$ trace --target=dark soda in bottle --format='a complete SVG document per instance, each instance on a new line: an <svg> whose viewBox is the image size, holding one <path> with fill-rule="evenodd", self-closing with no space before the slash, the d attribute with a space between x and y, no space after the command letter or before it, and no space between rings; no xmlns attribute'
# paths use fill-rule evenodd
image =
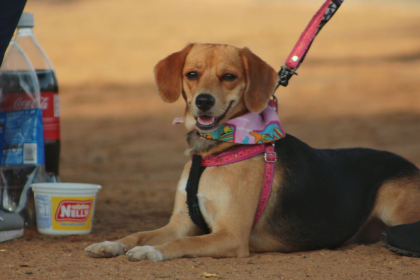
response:
<svg viewBox="0 0 420 280"><path fill-rule="evenodd" d="M45 160L46 182L60 182L59 174L60 142L60 133L59 104L58 85L55 73L52 65L48 57L38 43L33 33L34 21L33 14L27 13L23 13L17 27L17 31L15 41L22 49L30 61L37 75L40 89L41 99L41 106L43 119L44 135Z"/></svg>

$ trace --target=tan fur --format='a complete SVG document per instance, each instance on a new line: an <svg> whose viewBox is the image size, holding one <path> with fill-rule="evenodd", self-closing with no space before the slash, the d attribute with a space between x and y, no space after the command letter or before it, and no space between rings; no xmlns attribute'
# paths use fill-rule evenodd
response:
<svg viewBox="0 0 420 280"><path fill-rule="evenodd" d="M416 222L420 220L420 215L418 202L420 201L420 175L415 175L415 176L391 181L386 183L379 189L373 215L383 221L387 226L391 226Z"/></svg>
<svg viewBox="0 0 420 280"><path fill-rule="evenodd" d="M293 250L286 242L283 242L282 238L277 236L272 236L266 229L266 225L270 223L269 219L272 212L273 208L276 204L278 205L277 197L282 191L280 187L283 176L284 169L277 169L274 175L273 180L273 187L268 201L265 209L260 218L258 222L254 227L251 232L250 241L250 252L268 252L272 251L289 252ZM283 227L287 227L287 224L283 223Z"/></svg>
<svg viewBox="0 0 420 280"><path fill-rule="evenodd" d="M211 233L206 235L193 223L188 214L185 189L192 162L186 163L179 182L173 213L168 225L158 230L137 233L113 242L108 241L91 245L85 249L90 257L111 257L126 253L129 260L136 261L143 259L156 261L181 257L246 257L251 252L279 251L288 252L295 250L280 236L272 236L268 230L273 206L279 207L277 197L282 193L281 185L285 171L280 165L276 166L272 192L265 210L257 224L253 228L253 221L257 208L263 181L264 161L261 155L250 159L227 165L206 168L201 177L197 196L202 214L207 224L211 229ZM158 63L154 69L159 93L164 101L174 102L182 95L186 103L184 119L188 131L198 129L196 119L199 110L195 101L198 95L204 93L211 94L216 102L206 114L222 118L219 124L249 111L259 112L265 108L275 88L277 75L271 67L246 48L240 49L226 45L200 44L190 44L182 50L169 56ZM407 178L385 183L379 190L376 205L370 217L380 219L390 226L420 220L420 215L415 202L420 200L419 177ZM187 154L192 153L204 156L215 154L235 148L236 144L216 141L200 137L195 133L188 133L187 139L189 144ZM236 79L229 81L221 79L227 73L235 75ZM192 71L198 73L198 79L189 79L187 75ZM285 222L282 226L286 230L289 225Z"/></svg>
<svg viewBox="0 0 420 280"><path fill-rule="evenodd" d="M371 243L377 241L377 236L381 234L387 227L420 221L420 213L418 207L418 203L420 200L420 174L416 174L408 177L404 177L386 182L377 190L375 205L366 222L353 237L348 240L346 244L355 243Z"/></svg>
<svg viewBox="0 0 420 280"><path fill-rule="evenodd" d="M276 85L278 77L276 72L266 63L257 56L251 52L247 47L241 50L242 59L244 63L245 73L246 73L247 85L245 92L245 103L247 108L252 112L259 112L263 110L266 106L266 102L272 95Z"/></svg>
<svg viewBox="0 0 420 280"><path fill-rule="evenodd" d="M194 45L188 45L182 50L178 52L174 53L162 60L156 65L154 70L155 74L155 78L158 89L159 94L164 101L171 103L176 101L180 97L182 90L182 69L184 65L185 59L191 49Z"/></svg>
<svg viewBox="0 0 420 280"><path fill-rule="evenodd" d="M253 231L253 220L258 204L264 176L254 176L253 174L264 174L264 163L261 155L254 158L232 164L206 169L202 175L198 195L203 215L212 232L207 235L199 235L203 232L194 224L188 215L186 200L185 187L191 163L185 165L176 196L173 214L168 225L158 230L134 234L114 242L104 242L91 245L86 250L91 257L108 257L126 253L130 260L150 259L155 260L169 259L186 256L200 256L223 257L231 256L242 257L249 255L251 243L252 251L264 251L269 249L282 247L264 229L265 212ZM187 130L194 130L198 108L194 104L197 96L201 93L209 93L217 100L210 113L216 116L226 114L219 124L249 111L258 112L264 109L274 90L276 84L277 74L271 67L247 49L240 49L227 45L191 44L179 52L173 54L158 63L154 69L159 93L164 101L173 102L183 95L187 106L184 117ZM216 143L193 134L189 140L190 146L189 151L205 156L232 149L237 144L227 143ZM185 75L192 70L199 73L200 78L196 80L188 80ZM236 76L235 81L226 81L221 78L226 72ZM279 186L280 176L278 172L275 177L275 186ZM274 203L274 195L269 200L268 207Z"/></svg>
<svg viewBox="0 0 420 280"><path fill-rule="evenodd" d="M247 110L243 100L243 93L246 86L246 81L243 63L239 54L238 49L231 46L225 45L196 44L191 49L186 59L183 71L184 78L183 81L183 90L187 105L187 109L184 116L185 127L189 130L194 130L196 121L194 117L197 113L198 109L194 104L196 97L202 93L211 93L216 100L215 106L211 109L210 113L216 115L221 115L227 108L230 102L234 102L226 115L219 123L222 123L236 116L243 114ZM220 81L221 76L226 73L230 73L236 75L237 79L233 82ZM200 74L200 79L193 81L186 79L185 76L190 71L196 71Z"/></svg>

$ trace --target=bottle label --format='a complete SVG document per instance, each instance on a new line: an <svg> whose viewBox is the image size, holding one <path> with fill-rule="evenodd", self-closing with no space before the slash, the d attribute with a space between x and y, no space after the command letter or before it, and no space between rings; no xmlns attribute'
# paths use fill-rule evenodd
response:
<svg viewBox="0 0 420 280"><path fill-rule="evenodd" d="M59 108L59 96L57 92L51 92L45 93L41 92L41 105L43 118L44 134L44 140L60 140L60 124L59 117L60 113Z"/></svg>
<svg viewBox="0 0 420 280"><path fill-rule="evenodd" d="M31 95L24 93L8 93L2 95L1 104L1 112L18 111L27 109L42 108L40 109L46 108L47 104L46 104L45 100L41 100L39 107L38 105L35 98Z"/></svg>
<svg viewBox="0 0 420 280"><path fill-rule="evenodd" d="M0 165L42 165L45 163L44 156L44 150L42 122L42 113L40 109L25 109L25 110L6 112L0 112Z"/></svg>
<svg viewBox="0 0 420 280"><path fill-rule="evenodd" d="M58 92L44 92L46 93L41 93L39 106L42 110L44 133L44 140L60 140L59 103L59 97ZM3 112L14 111L37 108L37 102L29 95L25 93L14 93L10 94L3 94L1 102L1 108Z"/></svg>

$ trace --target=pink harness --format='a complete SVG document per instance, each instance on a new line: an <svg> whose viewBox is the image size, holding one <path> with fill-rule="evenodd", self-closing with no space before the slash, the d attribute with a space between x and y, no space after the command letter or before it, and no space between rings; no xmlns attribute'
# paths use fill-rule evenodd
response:
<svg viewBox="0 0 420 280"><path fill-rule="evenodd" d="M262 114L262 119L265 126L260 124L255 127L253 123L247 124L243 124L242 119L235 120L231 120L215 132L209 133L199 133L203 137L222 141L246 144L246 145L235 150L223 153L219 155L201 158L201 165L199 156L193 154L193 163L186 189L187 191L187 202L191 219L208 234L209 230L200 212L197 197L197 193L199 177L201 173L199 169L192 172L193 166L204 167L218 166L232 163L251 158L257 155L264 153L265 167L264 181L257 210L254 219L254 226L258 221L264 210L271 192L274 174L274 164L277 160L277 156L274 149L274 141L285 136L280 124L275 118L278 114L272 114L274 117L274 122L270 122L269 116ZM276 89L280 85L287 86L289 80L293 75L297 75L297 69L303 61L315 37L326 23L331 19L344 0L326 0L325 2L312 19L296 44L279 73L279 78ZM255 119L254 123L257 124L257 115L246 115L248 121ZM176 118L172 124L183 122L183 118ZM194 174L194 184L189 182L191 178L191 174ZM275 108L266 108L265 113L272 113L270 110ZM189 192L189 187L195 186L193 191ZM270 103L268 107L272 107Z"/></svg>
<svg viewBox="0 0 420 280"><path fill-rule="evenodd" d="M285 137L286 135L283 130L277 114L277 99L270 100L265 110L260 113L248 113L239 117L230 120L213 133L203 133L197 132L202 137L228 142L232 142L242 144L247 144L235 150L222 153L215 156L209 156L201 158L201 166L207 167L224 165L248 159L264 153L265 167L264 181L256 214L254 218L254 225L257 223L264 210L271 192L274 173L274 164L277 159L276 153L274 149L274 141ZM177 118L173 121L173 125L183 122L183 118ZM197 223L202 224L202 222Z"/></svg>
<svg viewBox="0 0 420 280"><path fill-rule="evenodd" d="M247 145L232 151L225 152L215 156L211 156L203 157L201 161L201 165L207 167L224 165L237 162L251 158L263 153L264 153L265 166L264 179L259 202L257 210L254 219L253 226L257 223L264 210L271 192L274 174L274 164L277 160L277 156L274 150L274 143L271 144Z"/></svg>

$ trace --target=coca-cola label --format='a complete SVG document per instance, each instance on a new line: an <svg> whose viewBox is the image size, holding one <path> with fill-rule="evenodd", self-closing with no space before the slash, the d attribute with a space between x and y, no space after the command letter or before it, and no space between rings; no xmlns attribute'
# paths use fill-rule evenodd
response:
<svg viewBox="0 0 420 280"><path fill-rule="evenodd" d="M16 94L14 93L12 94L8 93L2 95L0 100L1 104L1 111L5 112L12 111L18 111L27 109L40 108L47 108L48 104L46 99L40 100L40 104L38 104L37 100L31 95L20 93Z"/></svg>
<svg viewBox="0 0 420 280"><path fill-rule="evenodd" d="M40 106L37 105L37 101L36 100L26 99L24 97L20 96L14 102L12 107L13 109L13 111L17 111L27 109L39 108L43 109L47 108L48 104L45 102L47 101L46 98L41 98L40 102Z"/></svg>
<svg viewBox="0 0 420 280"><path fill-rule="evenodd" d="M43 124L44 130L44 140L59 140L60 138L59 106L59 96L57 92L45 92L41 94L39 104L31 95L18 93L13 93L3 94L0 101L1 112L19 111L27 109L40 108L42 109Z"/></svg>

